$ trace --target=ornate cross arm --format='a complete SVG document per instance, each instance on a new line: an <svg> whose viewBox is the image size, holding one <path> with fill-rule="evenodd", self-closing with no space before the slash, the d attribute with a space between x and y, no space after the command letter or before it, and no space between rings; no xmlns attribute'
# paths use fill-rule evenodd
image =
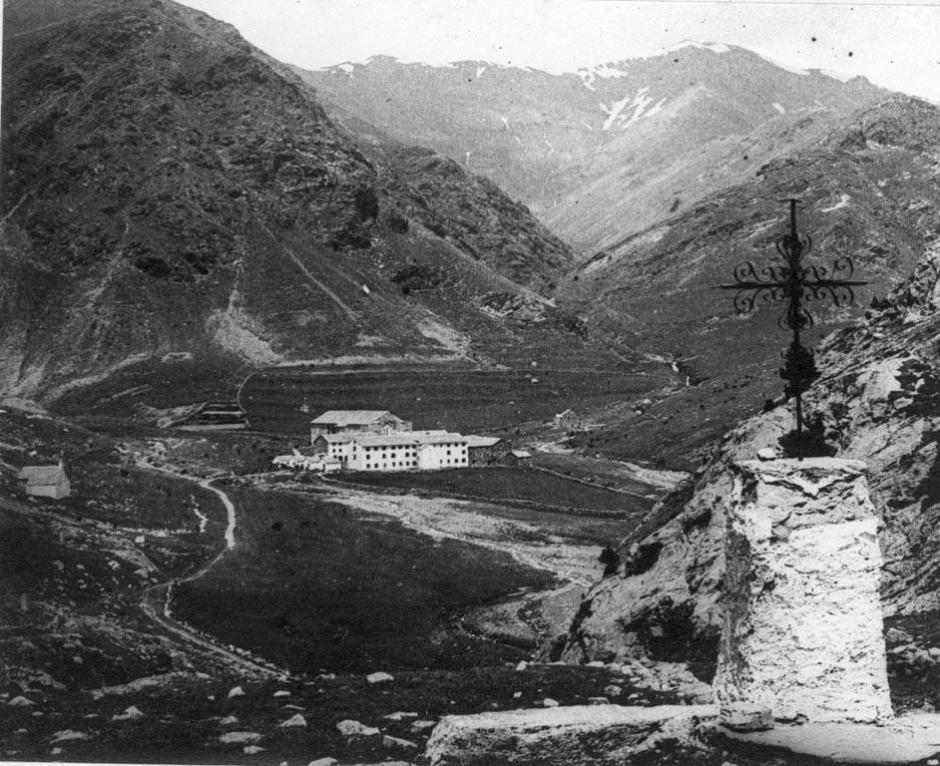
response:
<svg viewBox="0 0 940 766"><path fill-rule="evenodd" d="M840 307L854 302L854 288L868 283L853 279L854 267L851 259L844 255L837 257L830 266L815 264L804 266L801 261L803 254L812 248L812 239L799 236L796 225L796 199L789 199L790 231L775 242L776 249L784 263L769 264L759 269L750 261L739 263L734 270L734 283L718 285L719 289L734 290L733 306L738 314L752 313L758 303L787 303L786 309L777 322L781 329L789 328L793 333L793 340L785 355L787 365L780 370L780 376L788 382L784 390L788 398L795 397L796 409L797 441L802 459L802 421L801 396L819 374L815 366L813 352L800 344L800 333L813 326L815 320L804 304L814 301L831 300L834 306Z"/></svg>

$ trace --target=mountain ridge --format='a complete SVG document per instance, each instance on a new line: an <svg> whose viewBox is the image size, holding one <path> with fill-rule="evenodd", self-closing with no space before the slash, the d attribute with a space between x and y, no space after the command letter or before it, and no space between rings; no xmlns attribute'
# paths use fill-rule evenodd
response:
<svg viewBox="0 0 940 766"><path fill-rule="evenodd" d="M572 260L568 247L488 181L475 178L450 161L391 142L360 142L330 121L311 91L286 67L245 42L234 28L173 2L96 0L13 2L4 5L4 250L11 277L0 291L4 384L10 394L41 395L77 379L94 378L140 360L190 353L230 359L229 367L354 354L464 359L491 365L528 351L532 341L550 348L552 333L562 327L563 343L586 360L608 357L564 329L572 323L543 296ZM528 313L492 313L509 299L531 306Z"/></svg>
<svg viewBox="0 0 940 766"><path fill-rule="evenodd" d="M491 179L514 197L526 203L535 214L572 244L580 257L587 257L619 237L638 231L715 190L742 181L770 159L790 152L820 137L858 108L888 95L861 77L844 82L816 71L783 68L760 55L736 46L690 46L651 57L609 63L571 73L553 74L534 69L468 61L440 67L405 63L383 56L315 71L294 70L316 88L331 114L353 116L400 140L427 145Z"/></svg>

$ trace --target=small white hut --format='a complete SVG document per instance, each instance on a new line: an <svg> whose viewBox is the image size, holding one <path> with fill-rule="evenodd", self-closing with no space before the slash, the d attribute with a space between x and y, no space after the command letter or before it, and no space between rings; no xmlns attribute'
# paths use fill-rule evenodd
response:
<svg viewBox="0 0 940 766"><path fill-rule="evenodd" d="M61 459L57 465L27 466L22 468L18 475L19 480L25 481L27 494L31 496L61 499L70 496L70 483Z"/></svg>

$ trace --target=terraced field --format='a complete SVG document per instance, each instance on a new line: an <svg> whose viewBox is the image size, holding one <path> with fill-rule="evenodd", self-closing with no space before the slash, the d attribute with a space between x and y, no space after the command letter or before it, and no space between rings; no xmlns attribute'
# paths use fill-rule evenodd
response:
<svg viewBox="0 0 940 766"><path fill-rule="evenodd" d="M285 368L264 370L250 377L241 391L241 404L247 411L251 429L288 434L306 433L309 420L327 409L387 409L414 423L415 428L443 428L460 431L488 431L511 432L516 426L530 421L547 419L569 407L581 412L639 396L665 384L669 378L663 370L631 372L531 368L527 370L472 370L447 367L385 367L378 369L325 370L321 368Z"/></svg>

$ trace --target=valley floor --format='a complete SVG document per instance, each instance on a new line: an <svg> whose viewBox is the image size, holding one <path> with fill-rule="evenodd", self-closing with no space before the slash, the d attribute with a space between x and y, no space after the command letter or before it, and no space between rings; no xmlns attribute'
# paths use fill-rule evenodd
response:
<svg viewBox="0 0 940 766"><path fill-rule="evenodd" d="M536 467L451 481L444 473L369 485L350 475L326 482L257 471L269 463L269 439L254 434L105 436L40 415L10 410L0 414L5 436L1 452L0 509L0 659L0 758L40 760L302 763L327 755L345 762L415 757L438 719L449 714L606 701L634 705L702 702L710 697L707 674L697 679L684 664L652 661L568 666L549 662L588 584L601 575L600 550L639 524L655 497L680 476L608 460L583 458L558 449L536 455ZM908 643L889 654L897 709L929 709L936 703L931 665L919 664L918 644L936 622L925 616L919 623L891 622L910 631ZM20 463L50 459L61 449L68 458L74 493L65 501L27 500L11 476ZM655 763L721 763L708 750L659 754ZM381 730L367 736L345 736L336 725L347 718ZM734 756L739 766L768 762L744 751ZM511 492L510 475L528 484L524 492ZM366 676L382 671L392 677L372 684ZM484 486L490 497L465 499ZM573 502L583 490L584 508Z"/></svg>

